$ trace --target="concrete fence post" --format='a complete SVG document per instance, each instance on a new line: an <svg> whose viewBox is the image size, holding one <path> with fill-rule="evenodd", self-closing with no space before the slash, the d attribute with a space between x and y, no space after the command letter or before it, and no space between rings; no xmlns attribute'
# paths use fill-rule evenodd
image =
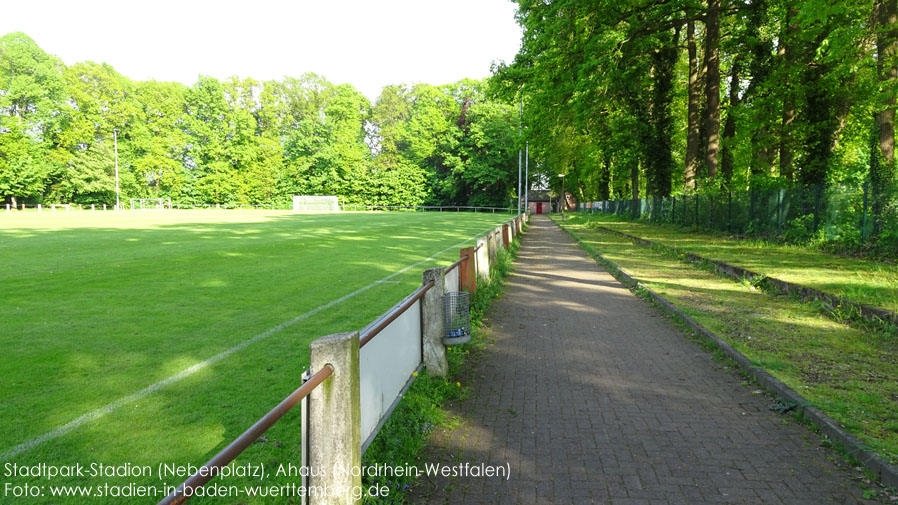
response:
<svg viewBox="0 0 898 505"><path fill-rule="evenodd" d="M503 246L507 251L510 247L511 239L509 226L507 223L502 225L502 232Z"/></svg>
<svg viewBox="0 0 898 505"><path fill-rule="evenodd" d="M489 260L489 265L497 265L498 259L498 239L499 235L495 230L487 235L487 252Z"/></svg>
<svg viewBox="0 0 898 505"><path fill-rule="evenodd" d="M475 258L474 247L461 248L459 259L466 258L459 266L459 289L462 290L467 291L472 294L476 291L476 281Z"/></svg>
<svg viewBox="0 0 898 505"><path fill-rule="evenodd" d="M6 211L9 212L10 210L10 205L8 202L6 205Z"/></svg>
<svg viewBox="0 0 898 505"><path fill-rule="evenodd" d="M489 247L487 243L488 241L487 237L482 237L477 239L476 243L478 248L475 253L476 259L477 276L486 281L489 281L489 256L488 251Z"/></svg>
<svg viewBox="0 0 898 505"><path fill-rule="evenodd" d="M311 342L310 370L317 371L328 365L333 367L333 374L312 391L309 397L309 467L314 470L309 476L309 502L315 505L353 505L361 503L361 498L353 499L362 494L361 479L358 470L361 466L361 415L359 359L359 332L331 334Z"/></svg>
<svg viewBox="0 0 898 505"><path fill-rule="evenodd" d="M42 205L40 204L37 205L37 209L40 213L42 210Z"/></svg>
<svg viewBox="0 0 898 505"><path fill-rule="evenodd" d="M443 268L434 268L423 271L423 284L433 281L435 286L427 291L421 300L422 330L422 344L423 362L430 375L444 377L448 374L448 363L446 350L442 342L443 330L443 308L442 303L444 291L444 273Z"/></svg>
<svg viewBox="0 0 898 505"><path fill-rule="evenodd" d="M95 204L91 204L91 211L95 211Z"/></svg>

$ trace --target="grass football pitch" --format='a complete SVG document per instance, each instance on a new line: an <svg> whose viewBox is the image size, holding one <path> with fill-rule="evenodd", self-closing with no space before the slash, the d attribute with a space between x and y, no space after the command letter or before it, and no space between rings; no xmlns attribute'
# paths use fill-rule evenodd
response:
<svg viewBox="0 0 898 505"><path fill-rule="evenodd" d="M118 495L78 497L51 497L50 485L177 485L183 478L158 476L159 463L202 464L298 386L301 373L308 365L308 344L317 337L336 332L358 330L420 285L422 270L457 260L459 248L510 217L506 214L424 213L298 215L272 212L163 212L0 214L0 309L3 315L0 336L0 466L0 503L154 503L163 496L134 498ZM272 465L300 461L299 411L297 407L237 460ZM38 478L7 475L11 464L61 466L98 463L117 467L150 465L152 475ZM297 480L267 474L265 479L234 477L221 484L277 485ZM212 503L268 503L271 498L243 498L195 500ZM41 497L14 496L27 485L41 486Z"/></svg>

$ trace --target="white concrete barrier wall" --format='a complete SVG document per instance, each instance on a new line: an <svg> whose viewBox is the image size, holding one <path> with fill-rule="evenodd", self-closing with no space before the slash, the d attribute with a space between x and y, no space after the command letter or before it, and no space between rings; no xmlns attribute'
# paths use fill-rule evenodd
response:
<svg viewBox="0 0 898 505"><path fill-rule="evenodd" d="M361 437L363 451L373 440L382 423L389 415L403 390L413 377L413 373L418 369L422 361L422 337L420 300L418 300L363 347L359 353L361 413ZM376 324L382 317L372 323ZM384 314L392 313L393 309Z"/></svg>
<svg viewBox="0 0 898 505"><path fill-rule="evenodd" d="M445 275L444 285L445 287L445 292L456 292L460 291L459 286L459 275L461 266L457 266Z"/></svg>

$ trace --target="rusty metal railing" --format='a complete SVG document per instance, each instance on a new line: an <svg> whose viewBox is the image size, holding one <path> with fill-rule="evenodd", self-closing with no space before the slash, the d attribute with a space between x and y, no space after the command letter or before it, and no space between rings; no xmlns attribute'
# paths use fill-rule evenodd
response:
<svg viewBox="0 0 898 505"><path fill-rule="evenodd" d="M449 272L457 267L462 263L468 259L467 255L463 256L459 260L448 266L444 269L444 274L448 274Z"/></svg>
<svg viewBox="0 0 898 505"><path fill-rule="evenodd" d="M484 243L480 243L474 248L474 252L477 252L480 248L484 246Z"/></svg>
<svg viewBox="0 0 898 505"><path fill-rule="evenodd" d="M433 281L432 280L420 287L405 299L401 304L396 307L380 320L373 326L363 331L360 335L359 347L362 348L372 339L413 305L417 301L424 296L425 293L435 285Z"/></svg>
<svg viewBox="0 0 898 505"><path fill-rule="evenodd" d="M326 365L301 386L265 415L230 444L206 463L169 495L156 505L179 505L184 503L192 497L196 489L202 487L220 473L221 468L226 466L232 461L313 390L335 371L330 365Z"/></svg>

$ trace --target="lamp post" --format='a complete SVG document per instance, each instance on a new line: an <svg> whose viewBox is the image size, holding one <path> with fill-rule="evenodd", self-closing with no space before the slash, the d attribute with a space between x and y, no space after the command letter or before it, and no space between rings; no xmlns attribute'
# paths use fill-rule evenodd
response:
<svg viewBox="0 0 898 505"><path fill-rule="evenodd" d="M522 152L519 147L518 179L517 204L517 214L520 215L521 213L521 190L522 160ZM519 112L519 138L522 138L522 120L523 100L522 95L520 99Z"/></svg>
<svg viewBox="0 0 898 505"><path fill-rule="evenodd" d="M117 144L117 129L114 129L114 142L115 164L115 174L116 196L116 205L115 209L116 211L120 210L119 180L119 169L118 165Z"/></svg>
<svg viewBox="0 0 898 505"><path fill-rule="evenodd" d="M560 196L561 214L562 221L564 221L564 209L566 205L566 200L564 192L564 180L565 174L559 174L559 178L561 178L561 192Z"/></svg>
<svg viewBox="0 0 898 505"><path fill-rule="evenodd" d="M525 143L525 167L524 186L525 184L524 193L524 213L529 212L529 141Z"/></svg>

